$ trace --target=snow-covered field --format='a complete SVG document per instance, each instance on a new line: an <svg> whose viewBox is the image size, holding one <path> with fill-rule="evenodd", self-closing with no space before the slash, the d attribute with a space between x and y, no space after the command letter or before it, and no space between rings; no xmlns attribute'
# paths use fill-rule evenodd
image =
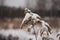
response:
<svg viewBox="0 0 60 40"><path fill-rule="evenodd" d="M20 29L8 29L6 30L2 29L1 31L0 29L0 34L2 34L6 36L10 35L11 34L13 36L17 36L21 39L19 40L30 40L28 39L36 40L35 35L31 34L28 32L24 30ZM54 39L54 40L58 40L58 37L55 36L59 33L56 32L56 29L51 30L53 31L53 32L50 37ZM37 39L37 40L41 40L40 34L38 34Z"/></svg>

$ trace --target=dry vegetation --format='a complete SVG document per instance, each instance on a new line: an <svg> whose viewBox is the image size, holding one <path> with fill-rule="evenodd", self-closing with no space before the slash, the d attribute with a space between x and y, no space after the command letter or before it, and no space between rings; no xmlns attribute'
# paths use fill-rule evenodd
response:
<svg viewBox="0 0 60 40"><path fill-rule="evenodd" d="M22 18L12 18L14 19L8 18L2 18L4 19L0 19L0 29L5 28L3 29L14 28L15 29L20 28L20 23L21 25ZM60 18L50 18L47 17L43 18L43 19L48 22L51 26L51 27L55 28L59 28L60 26Z"/></svg>

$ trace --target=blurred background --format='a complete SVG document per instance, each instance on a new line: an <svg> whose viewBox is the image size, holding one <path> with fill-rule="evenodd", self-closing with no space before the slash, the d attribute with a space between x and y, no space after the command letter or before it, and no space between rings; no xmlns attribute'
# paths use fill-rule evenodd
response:
<svg viewBox="0 0 60 40"><path fill-rule="evenodd" d="M60 26L60 0L0 0L0 27L1 29L4 28L6 29L11 27L10 26L14 27L12 28L19 28L20 25L22 20L23 19L25 15L24 12L24 8L26 8L26 7L30 9L31 11L32 9L32 12L39 14L42 18L48 22L51 26L55 28L59 28Z"/></svg>
<svg viewBox="0 0 60 40"><path fill-rule="evenodd" d="M53 28L53 31L56 31L56 33L55 34L53 33L53 35L56 35L56 33L59 33L59 30L60 30L60 0L0 0L0 30L2 29L20 29L20 25L24 17L26 15L24 14L24 10L25 8L29 8L32 12L36 13L42 17L42 19L49 23L51 27ZM2 32L3 33L5 34L4 31ZM9 32L9 31L6 31L6 32ZM12 34L13 34L13 31L12 31ZM55 36L53 36L55 38ZM20 34L17 34L20 35ZM8 35L6 34L6 35ZM10 36L11 37L11 35ZM0 32L1 32L1 31ZM11 32L11 31L10 31ZM16 31L15 31L16 32ZM14 33L15 34L15 33ZM0 35L1 36L1 35ZM0 37L1 38L1 37ZM3 38L2 38L3 39ZM17 38L18 39L18 38Z"/></svg>

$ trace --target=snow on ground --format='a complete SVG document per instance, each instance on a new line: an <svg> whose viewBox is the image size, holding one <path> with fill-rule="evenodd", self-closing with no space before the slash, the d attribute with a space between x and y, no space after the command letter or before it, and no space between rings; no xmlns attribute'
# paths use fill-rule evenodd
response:
<svg viewBox="0 0 60 40"><path fill-rule="evenodd" d="M34 40L36 40L34 38L36 37L33 35L31 35L27 32L23 30L18 29L14 30L13 29L9 29L7 30L2 30L1 29L0 34L2 34L6 36L10 35L11 34L13 36L17 36L21 39L19 40L29 40L31 38Z"/></svg>
<svg viewBox="0 0 60 40"><path fill-rule="evenodd" d="M10 35L11 34L13 36L17 36L21 39L19 40L29 40L31 37L32 40L36 40L35 37L35 35L31 34L28 32L24 30L20 29L8 29L6 30L2 29L1 31L0 29L0 34L2 34L6 36ZM58 40L58 38L56 36L57 34L55 29L51 30L54 32L49 36L52 38L54 38L54 40ZM37 39L40 40L41 40L40 34L38 32L38 36Z"/></svg>

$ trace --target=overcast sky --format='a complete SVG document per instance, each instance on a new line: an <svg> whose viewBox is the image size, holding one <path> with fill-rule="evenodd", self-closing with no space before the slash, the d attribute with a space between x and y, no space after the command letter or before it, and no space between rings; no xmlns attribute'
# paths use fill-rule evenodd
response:
<svg viewBox="0 0 60 40"><path fill-rule="evenodd" d="M6 0L4 3L5 6L15 7L19 8L17 7L23 7L21 8L26 7L26 0Z"/></svg>
<svg viewBox="0 0 60 40"><path fill-rule="evenodd" d="M6 6L15 7L19 8L18 7L24 8L27 7L27 3L28 5L28 7L33 8L35 8L37 5L37 0L5 0L4 5Z"/></svg>
<svg viewBox="0 0 60 40"><path fill-rule="evenodd" d="M2 5L2 4L6 6L9 6L9 7L15 7L18 8L18 7L25 8L25 7L32 8L32 9L38 9L41 8L44 2L45 7L42 8L46 8L46 10L50 10L52 8L53 5L55 5L52 0L45 0L45 1L44 0L0 0L0 5ZM55 6L57 9L60 9L60 6L58 5L60 2L59 1L57 2L57 0L56 1L57 3L56 3L57 5ZM39 7L38 3L41 3ZM4 2L3 2L4 1ZM42 2L42 3L41 2ZM40 6L41 6L41 7Z"/></svg>

